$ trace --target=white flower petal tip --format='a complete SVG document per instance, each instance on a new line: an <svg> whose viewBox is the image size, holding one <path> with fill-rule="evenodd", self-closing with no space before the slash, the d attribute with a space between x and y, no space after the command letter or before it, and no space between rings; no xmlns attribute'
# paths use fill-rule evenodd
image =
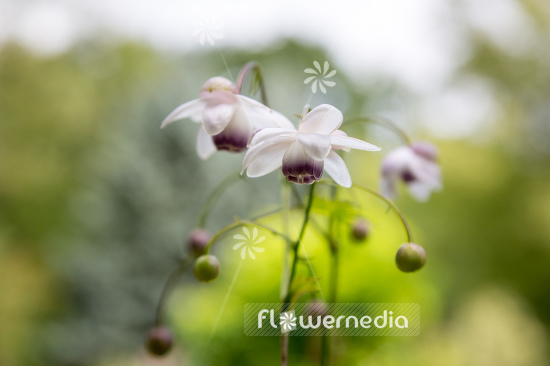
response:
<svg viewBox="0 0 550 366"><path fill-rule="evenodd" d="M382 174L381 189L386 196L393 198L397 196L397 184L402 181L407 187L412 197L421 202L424 202L428 200L432 192L441 191L442 187L440 167L436 161L437 157L437 150L433 145L424 143L420 144L416 143L410 146L402 147L396 149L387 154L382 163Z"/></svg>
<svg viewBox="0 0 550 366"><path fill-rule="evenodd" d="M200 99L196 99L182 104L173 110L162 122L160 128L164 128L171 123L181 119L190 118L195 121L200 121L203 108L204 108L204 103Z"/></svg>

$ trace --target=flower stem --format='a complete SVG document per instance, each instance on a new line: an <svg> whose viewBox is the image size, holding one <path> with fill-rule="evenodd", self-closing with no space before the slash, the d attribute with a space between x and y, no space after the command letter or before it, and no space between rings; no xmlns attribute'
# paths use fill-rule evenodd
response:
<svg viewBox="0 0 550 366"><path fill-rule="evenodd" d="M208 197L207 200L202 208L198 218L197 226L200 228L204 228L206 224L207 219L215 205L217 201L225 191L229 187L240 179L245 179L239 174L230 174L223 180L219 183Z"/></svg>
<svg viewBox="0 0 550 366"><path fill-rule="evenodd" d="M407 133L394 122L389 119L385 117L379 116L362 116L360 117L354 117L346 120L343 125L347 127L354 124L363 123L375 123L387 127L391 129L399 135L407 145L411 145L411 140Z"/></svg>
<svg viewBox="0 0 550 366"><path fill-rule="evenodd" d="M157 306L155 318L155 326L159 326L164 322L163 316L163 312L168 296L172 291L187 268L191 261L187 257L180 260L178 267L171 272L164 284L161 293L159 301Z"/></svg>
<svg viewBox="0 0 550 366"><path fill-rule="evenodd" d="M246 64L241 70L237 78L236 85L239 95L241 92L245 78L250 71L255 70L260 80L260 87L261 97L264 105L268 106L268 102L266 92L262 71L259 63L255 61L251 61Z"/></svg>
<svg viewBox="0 0 550 366"><path fill-rule="evenodd" d="M393 202L375 190L369 187L357 184L352 184L352 188L358 189L376 196L377 197L382 200L389 205L392 210L397 214L401 221L407 234L407 238L408 242L414 242L412 232L408 223L404 216ZM325 184L336 185L336 183L332 181L319 182Z"/></svg>
<svg viewBox="0 0 550 366"><path fill-rule="evenodd" d="M297 263L299 259L298 254L300 243L302 242L309 219L314 196L314 191L316 183L314 182L310 189L308 202L305 209L304 218L298 238L293 244L293 259L289 277L288 280L286 290L286 295L283 301L282 312L286 311L288 307L290 299L292 295L291 290L291 286L296 273ZM288 334L282 334L281 353L281 366L288 366L288 351L289 345Z"/></svg>

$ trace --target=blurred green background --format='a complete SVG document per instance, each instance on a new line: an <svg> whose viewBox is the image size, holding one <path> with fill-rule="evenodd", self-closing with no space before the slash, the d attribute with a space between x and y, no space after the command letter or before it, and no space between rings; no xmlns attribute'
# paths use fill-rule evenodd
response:
<svg viewBox="0 0 550 366"><path fill-rule="evenodd" d="M168 319L176 334L177 348L166 360L150 359L142 350L143 339L152 324L161 286L181 254L184 239L195 225L199 209L218 182L239 169L242 156L220 153L204 163L197 158L193 145L197 126L185 120L160 131L159 122L179 103L195 98L202 83L212 75L230 76L219 53L223 53L233 76L251 58L261 62L272 107L289 116L299 113L312 94L303 83L303 69L326 57L324 49L289 39L255 50L239 49L203 50L195 52L161 52L143 43L84 39L62 55L39 57L14 42L3 43L0 50L0 365L250 365L279 363L279 338L244 337L242 330L242 305L247 302L276 302L279 296L282 243L271 237L265 244L267 255L245 262L214 334L211 330L240 259L229 243L215 248L224 268L220 279L209 285L199 284L188 274L169 301ZM531 51L510 55L464 22L464 42L470 51L470 58L453 74L452 83L484 82L499 112L490 125L464 137L438 138L414 115L404 127L416 139L430 139L440 148L445 188L424 205L414 202L405 194L396 201L411 222L417 240L428 252L428 265L414 276L399 272L393 262L395 251L405 239L401 226L383 203L357 192L343 194L345 199L359 202L374 231L366 244L358 245L343 238L339 302L418 302L422 310L421 336L410 338L362 337L334 339L335 365L411 365L528 366L549 365L550 287L550 23L545 2L527 1L521 3L537 31ZM311 104L332 103L349 117L397 109L415 93L394 80L369 76L370 83L339 71L336 87L309 100ZM275 206L279 196L280 177L275 173L261 179L240 181L219 202L207 228L212 232L231 221L233 215L247 217ZM399 139L381 127L355 130L356 136L383 147L381 154L353 151L347 159L354 181L376 187L381 156L399 144ZM291 338L291 365L317 365L318 338ZM305 245L324 287L328 281L326 247L311 231Z"/></svg>

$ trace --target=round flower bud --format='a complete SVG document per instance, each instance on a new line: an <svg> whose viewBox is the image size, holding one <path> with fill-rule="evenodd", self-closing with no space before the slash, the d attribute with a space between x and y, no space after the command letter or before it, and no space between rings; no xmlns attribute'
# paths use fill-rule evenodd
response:
<svg viewBox="0 0 550 366"><path fill-rule="evenodd" d="M172 333L168 328L164 327L155 327L149 332L146 343L146 347L149 352L154 355L162 356L169 352L172 346L173 340Z"/></svg>
<svg viewBox="0 0 550 366"><path fill-rule="evenodd" d="M194 274L197 279L202 282L207 282L211 281L215 279L219 276L220 270L220 264L216 257L212 255L202 255L196 259L193 271Z"/></svg>
<svg viewBox="0 0 550 366"><path fill-rule="evenodd" d="M361 219L361 220L356 221L352 227L351 234L352 238L357 241L364 241L368 236L370 231L366 221Z"/></svg>
<svg viewBox="0 0 550 366"><path fill-rule="evenodd" d="M326 304L317 299L315 299L310 302L307 305L305 309L305 317L312 316L312 318L316 318L319 316L323 317L327 315L328 315L328 308Z"/></svg>
<svg viewBox="0 0 550 366"><path fill-rule="evenodd" d="M416 271L420 269L424 266L426 259L426 255L425 251L421 246L414 243L407 243L400 246L397 253L396 258L396 262L397 266L401 271L406 272L412 272Z"/></svg>
<svg viewBox="0 0 550 366"><path fill-rule="evenodd" d="M187 245L188 249L192 256L196 258L204 254L207 246L212 236L206 231L202 229L194 229L190 234L187 241Z"/></svg>

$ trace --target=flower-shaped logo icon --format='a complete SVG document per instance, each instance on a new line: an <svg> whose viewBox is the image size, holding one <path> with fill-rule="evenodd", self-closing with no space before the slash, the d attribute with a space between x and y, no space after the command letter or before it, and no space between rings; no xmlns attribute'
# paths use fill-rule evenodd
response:
<svg viewBox="0 0 550 366"><path fill-rule="evenodd" d="M265 240L265 236L258 237L258 229L253 227L252 235L247 227L243 226L242 229L244 235L238 234L234 235L233 238L241 241L233 246L233 250L237 250L241 249L240 255L243 260L246 258L247 251L249 255L253 260L256 258L254 252L261 253L265 251L265 249L256 245Z"/></svg>
<svg viewBox="0 0 550 366"><path fill-rule="evenodd" d="M307 74L316 74L313 76L308 77L304 80L304 84L307 84L313 81L311 89L314 94L317 92L317 85L322 92L322 93L326 94L327 91L324 85L329 87L333 87L337 84L335 82L327 80L326 79L330 78L336 74L336 70L329 71L329 65L328 61L324 61L324 67L322 70L319 62L315 61L313 63L316 69L308 68L303 71Z"/></svg>
<svg viewBox="0 0 550 366"><path fill-rule="evenodd" d="M294 313L294 311L290 311L288 312L284 312L280 314L280 318L281 332L283 333L287 333L295 329L296 329L296 323L297 319Z"/></svg>
<svg viewBox="0 0 550 366"><path fill-rule="evenodd" d="M216 39L224 39L223 28L224 24L218 21L216 17L211 17L200 21L195 23L195 29L192 34L196 41L202 45L200 46L204 46L207 41L213 47Z"/></svg>

